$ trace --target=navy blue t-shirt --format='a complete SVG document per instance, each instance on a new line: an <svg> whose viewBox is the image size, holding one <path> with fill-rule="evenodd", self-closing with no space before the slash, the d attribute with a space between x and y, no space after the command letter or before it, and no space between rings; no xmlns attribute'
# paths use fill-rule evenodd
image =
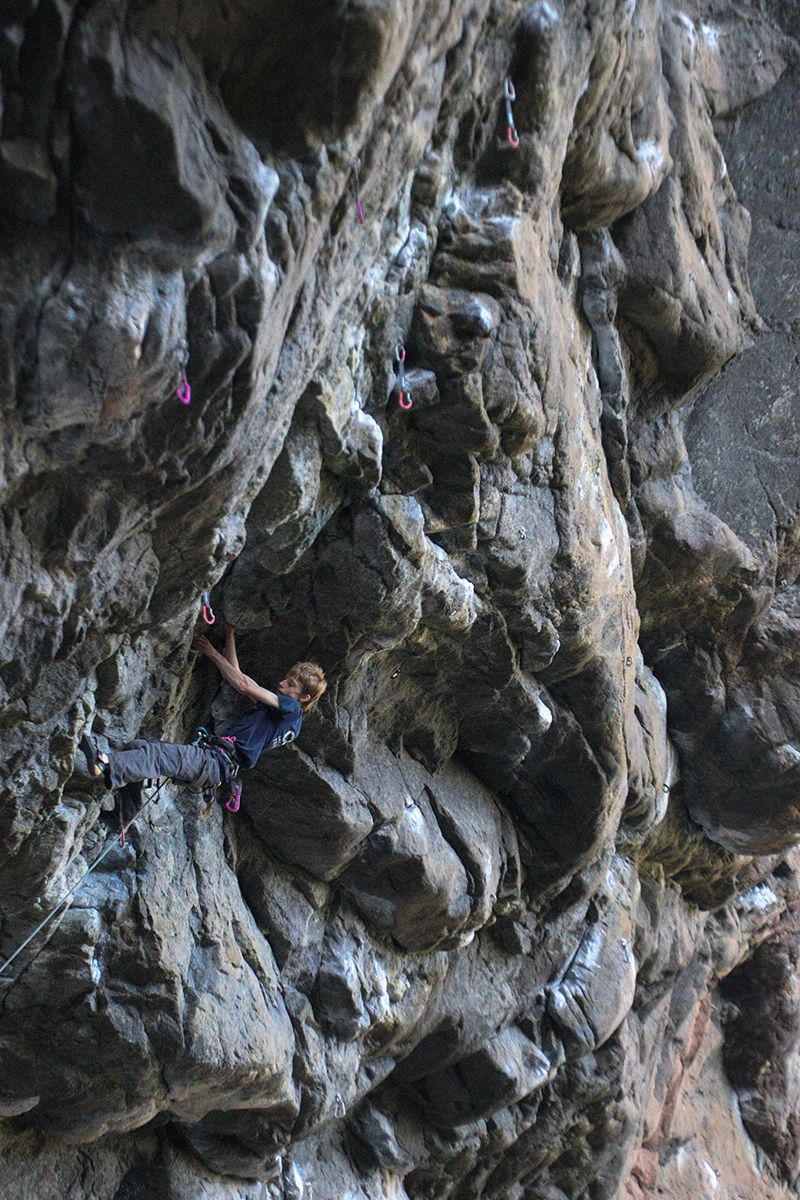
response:
<svg viewBox="0 0 800 1200"><path fill-rule="evenodd" d="M226 730L224 736L234 738L237 752L243 766L253 768L264 749L270 750L293 741L300 732L303 717L302 708L296 699L278 693L279 708L258 703L254 710L242 717Z"/></svg>

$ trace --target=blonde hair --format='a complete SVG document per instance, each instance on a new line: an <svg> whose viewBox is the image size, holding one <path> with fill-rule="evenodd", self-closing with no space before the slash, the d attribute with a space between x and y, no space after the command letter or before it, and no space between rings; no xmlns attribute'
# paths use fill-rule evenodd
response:
<svg viewBox="0 0 800 1200"><path fill-rule="evenodd" d="M308 712L315 706L326 690L327 684L322 668L312 662L298 662L292 666L289 673L295 675L299 681L302 693L310 696L309 700L300 702L304 712Z"/></svg>

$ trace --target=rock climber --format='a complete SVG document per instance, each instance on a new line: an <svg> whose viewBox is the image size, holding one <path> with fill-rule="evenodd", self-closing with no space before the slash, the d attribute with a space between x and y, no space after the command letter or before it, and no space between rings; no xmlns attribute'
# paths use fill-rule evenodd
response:
<svg viewBox="0 0 800 1200"><path fill-rule="evenodd" d="M226 625L224 650L220 653L204 635L196 639L195 648L211 660L234 689L254 702L254 707L216 738L205 731L194 745L138 740L127 749L102 753L93 737L84 733L80 743L86 762L86 774L113 789L144 780L168 777L209 791L232 781L240 770L254 767L263 752L292 742L300 732L304 715L316 705L327 687L323 670L313 662L299 662L291 667L274 692L261 686L242 672L237 657L234 626Z"/></svg>

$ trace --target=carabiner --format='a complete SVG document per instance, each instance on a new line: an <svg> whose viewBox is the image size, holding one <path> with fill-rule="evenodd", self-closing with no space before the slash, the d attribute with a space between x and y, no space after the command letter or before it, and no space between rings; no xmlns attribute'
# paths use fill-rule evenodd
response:
<svg viewBox="0 0 800 1200"><path fill-rule="evenodd" d="M360 197L359 168L359 160L357 157L352 160L352 169L354 176L354 189L356 212L360 223L364 224L364 213Z"/></svg>
<svg viewBox="0 0 800 1200"><path fill-rule="evenodd" d="M204 591L202 595L201 607L203 619L207 625L214 625L216 619L211 606L209 591Z"/></svg>
<svg viewBox="0 0 800 1200"><path fill-rule="evenodd" d="M400 407L405 410L411 409L413 405L410 384L406 375L404 366L406 355L405 347L402 342L398 342L395 348L395 359L397 366L396 370L398 387L398 402Z"/></svg>
<svg viewBox="0 0 800 1200"><path fill-rule="evenodd" d="M187 405L191 404L191 387L188 381L187 374L187 367L189 355L188 339L183 336L178 345L178 363L180 371L180 381L176 393L177 397L182 404Z"/></svg>
<svg viewBox="0 0 800 1200"><path fill-rule="evenodd" d="M235 813L239 811L241 800L242 785L240 780L235 779L230 782L230 793L225 806L228 811Z"/></svg>
<svg viewBox="0 0 800 1200"><path fill-rule="evenodd" d="M517 149L519 145L519 137L516 129L512 107L512 102L516 100L516 93L510 77L506 77L503 90L504 94L507 124L507 138L511 148Z"/></svg>

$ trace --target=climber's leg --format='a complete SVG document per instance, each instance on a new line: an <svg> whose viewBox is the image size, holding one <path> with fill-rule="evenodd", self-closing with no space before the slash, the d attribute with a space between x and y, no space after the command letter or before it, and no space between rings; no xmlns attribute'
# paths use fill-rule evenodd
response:
<svg viewBox="0 0 800 1200"><path fill-rule="evenodd" d="M214 750L198 746L160 742L148 742L123 751L110 751L108 755L108 776L111 787L115 788L130 782L146 779L154 779L165 776L179 781L213 788L223 781L223 766L220 757Z"/></svg>

